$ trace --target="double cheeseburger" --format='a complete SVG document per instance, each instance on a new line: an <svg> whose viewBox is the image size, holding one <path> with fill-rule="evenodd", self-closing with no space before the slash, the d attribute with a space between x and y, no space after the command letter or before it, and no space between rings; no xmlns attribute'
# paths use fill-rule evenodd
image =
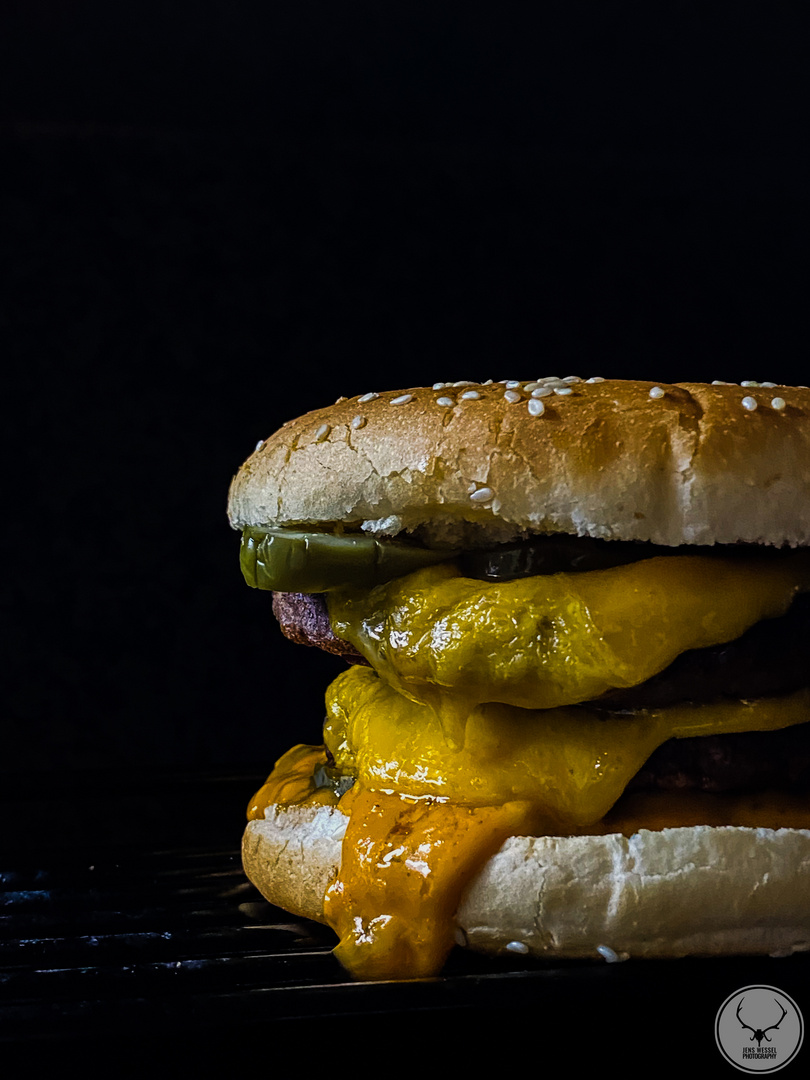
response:
<svg viewBox="0 0 810 1080"><path fill-rule="evenodd" d="M810 948L810 389L769 384L662 384L569 377L478 384L463 382L347 398L288 423L258 447L231 482L229 520L242 533L241 566L248 585L271 592L273 609L287 637L344 656L347 665L327 689L323 746L297 745L281 758L250 805L242 853L247 875L270 902L334 928L339 961L358 978L420 977L438 973L454 945L556 958L779 954Z"/></svg>

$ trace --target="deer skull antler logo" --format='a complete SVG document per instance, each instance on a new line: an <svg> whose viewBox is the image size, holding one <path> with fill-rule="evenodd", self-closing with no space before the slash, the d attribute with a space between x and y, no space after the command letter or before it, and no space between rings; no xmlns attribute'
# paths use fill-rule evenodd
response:
<svg viewBox="0 0 810 1080"><path fill-rule="evenodd" d="M777 1022L763 1029L755 1028L744 1022L741 1018L740 1013L745 999L741 998L737 1006L736 1012L736 1016L743 1029L750 1030L752 1033L750 1040L752 1043L755 1039L760 1047L763 1039L770 1043L772 1040L768 1037L767 1032L778 1029L787 1014L787 1010L774 998L775 1004L782 1010L782 1014Z"/></svg>

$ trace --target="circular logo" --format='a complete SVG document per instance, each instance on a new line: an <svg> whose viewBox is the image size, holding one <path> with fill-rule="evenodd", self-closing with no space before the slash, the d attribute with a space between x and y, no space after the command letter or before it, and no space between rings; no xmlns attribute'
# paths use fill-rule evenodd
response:
<svg viewBox="0 0 810 1080"><path fill-rule="evenodd" d="M719 1050L729 1063L743 1071L757 1073L774 1072L786 1066L797 1054L802 1044L804 1031L803 1017L797 1005L787 994L775 987L763 985L753 985L741 988L728 997L718 1011L715 1024L715 1036Z"/></svg>

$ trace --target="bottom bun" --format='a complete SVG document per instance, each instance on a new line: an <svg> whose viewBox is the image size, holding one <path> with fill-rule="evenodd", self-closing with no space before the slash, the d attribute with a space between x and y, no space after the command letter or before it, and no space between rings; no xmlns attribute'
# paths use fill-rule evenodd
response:
<svg viewBox="0 0 810 1080"><path fill-rule="evenodd" d="M511 837L483 867L466 890L456 914L459 940L474 950L491 953L513 950L545 958L603 957L607 959L756 954L785 955L810 948L810 830L699 826L639 831L631 836ZM338 871L347 818L337 807L269 807L265 819L250 821L244 833L242 850L245 873L267 900L297 915L323 922L323 895Z"/></svg>

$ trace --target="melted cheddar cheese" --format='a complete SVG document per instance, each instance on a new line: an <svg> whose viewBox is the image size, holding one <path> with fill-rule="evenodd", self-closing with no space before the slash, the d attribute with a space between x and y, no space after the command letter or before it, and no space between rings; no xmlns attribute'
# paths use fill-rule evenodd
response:
<svg viewBox="0 0 810 1080"><path fill-rule="evenodd" d="M663 670L682 652L734 640L757 621L785 614L799 588L810 589L810 560L805 552L790 552L770 560L687 555L659 557L605 570L531 577L495 584L462 577L452 563L430 567L369 590L345 589L327 597L334 633L352 643L384 680L410 699L432 704L440 693L450 694L448 702L458 702L462 719L471 704L498 702L530 709L549 709L591 700L612 689L636 686ZM442 712L447 722L450 712L446 701Z"/></svg>
<svg viewBox="0 0 810 1080"><path fill-rule="evenodd" d="M453 917L465 887L485 860L497 851L509 836L532 831L532 805L523 801L479 808L432 800L411 799L392 792L372 790L357 784L340 802L350 815L339 873L324 899L324 916L340 938L335 954L354 976L373 980L405 974L412 978L432 976L440 969L454 942Z"/></svg>
<svg viewBox="0 0 810 1080"><path fill-rule="evenodd" d="M530 800L547 819L564 829L592 826L603 818L653 751L668 739L698 735L773 730L803 722L810 717L810 688L782 697L745 702L720 701L702 705L685 705L605 719L603 714L583 707L549 710L522 710L503 705L474 706L468 715L463 747L445 741L441 716L430 707L407 701L366 667L355 666L338 676L327 692L327 720L324 730L325 743L339 769L357 777L364 786L378 790L391 789L412 797L432 796L471 806L493 805L515 800Z"/></svg>
<svg viewBox="0 0 810 1080"><path fill-rule="evenodd" d="M797 590L810 588L810 567L805 557L769 561L670 556L601 571L489 584L463 578L449 564L428 568L368 591L345 590L329 598L335 632L353 642L373 667L349 667L328 688L324 747L296 747L282 759L249 808L249 817L261 817L269 803L336 802L350 817L340 870L324 901L324 915L341 939L336 954L351 973L368 978L428 976L439 971L453 942L453 913L470 878L509 835L626 831L681 823L750 824L758 812L762 823L805 824L808 814L805 802L788 814L779 798L756 809L729 800L622 796L626 785L657 747L670 738L780 728L810 719L810 689L779 698L682 706L611 716L578 704L615 687L637 685L664 668L682 651L735 639L755 622L786 612ZM337 768L358 779L342 798L317 787L312 774L327 761L327 749Z"/></svg>
<svg viewBox="0 0 810 1080"><path fill-rule="evenodd" d="M469 739L463 751L441 750L441 727L434 724L433 769L447 778L439 793L420 775L412 787L424 786L435 793L416 795L371 774L365 775L338 801L330 790L316 788L312 774L327 761L326 747L297 746L286 754L252 802L247 816L260 819L269 804L336 803L349 817L339 874L324 899L324 917L338 935L337 958L357 978L427 977L439 972L454 942L453 916L465 887L490 855L511 835L623 832L699 824L810 828L810 807L806 798L788 798L781 793L746 798L689 793L621 796L650 744L680 733L762 730L806 721L810 713L810 689L779 699L762 699L755 703L683 707L621 720L612 734L613 720L597 721L603 731L602 749L594 749L587 739L559 737L566 727L535 723L533 736L520 732L521 751L527 758L510 760L527 798L504 798L504 763L497 754L476 756L474 801L459 798L455 786L465 782L465 765L481 744ZM376 735L390 724L394 736L403 710L383 711L364 733L376 745ZM537 791L532 795L523 767L528 759L550 768L550 777L539 771ZM606 744L613 747L616 762L607 780L599 764L607 758ZM339 682L352 678L375 679L374 674L358 667L339 677ZM414 774L411 744L405 739L402 763ZM341 697L333 684L330 695Z"/></svg>

